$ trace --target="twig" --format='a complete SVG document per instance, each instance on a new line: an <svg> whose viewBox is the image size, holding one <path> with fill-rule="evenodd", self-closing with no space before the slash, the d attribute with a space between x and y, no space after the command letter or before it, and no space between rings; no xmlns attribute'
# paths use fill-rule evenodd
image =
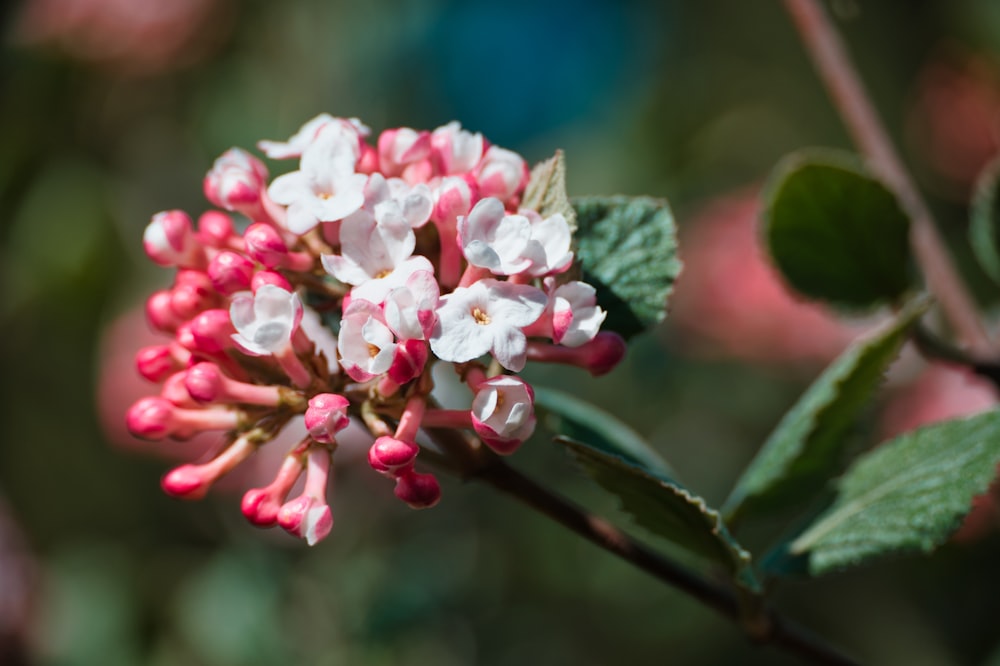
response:
<svg viewBox="0 0 1000 666"><path fill-rule="evenodd" d="M841 38L818 0L784 0L785 5L835 105L859 149L867 156L873 169L896 194L902 206L912 219L911 242L916 257L926 277L929 289L937 298L959 341L977 356L991 356L994 348L982 325L974 302L957 272L934 223L930 210L904 167L875 111Z"/></svg>
<svg viewBox="0 0 1000 666"><path fill-rule="evenodd" d="M449 456L459 457L461 463L474 465L463 470L461 478L481 481L514 498L608 552L687 594L735 623L743 623L739 599L733 590L697 575L669 560L631 537L604 519L587 512L555 494L509 466L501 459L482 447L470 451L468 441L460 432L441 429L428 432ZM833 666L852 666L858 663L773 610L763 610L763 616L754 623L751 639L758 644L769 644L802 658L806 663Z"/></svg>

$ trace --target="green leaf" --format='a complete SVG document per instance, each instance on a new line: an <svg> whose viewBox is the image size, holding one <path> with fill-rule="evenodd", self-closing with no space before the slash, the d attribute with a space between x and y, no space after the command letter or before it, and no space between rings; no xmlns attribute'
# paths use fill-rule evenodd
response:
<svg viewBox="0 0 1000 666"><path fill-rule="evenodd" d="M860 565L891 554L928 553L944 543L959 526L970 509L973 498L985 492L996 477L1000 456L1000 410L993 410L970 418L941 422L898 437L860 458L839 482L838 495L834 503L797 537L782 546L769 559L768 568L777 573L804 572L813 575Z"/></svg>
<svg viewBox="0 0 1000 666"><path fill-rule="evenodd" d="M521 205L524 208L536 210L544 218L558 213L563 215L572 230L576 230L576 213L569 201L566 191L564 153L558 149L553 157L537 165L532 169Z"/></svg>
<svg viewBox="0 0 1000 666"><path fill-rule="evenodd" d="M864 340L856 342L823 372L779 423L741 477L723 506L723 513L733 517L765 512L800 503L825 488L827 480L839 469L849 439L846 434L881 382L885 372L906 340L910 329L929 306L926 300L913 301L893 322Z"/></svg>
<svg viewBox="0 0 1000 666"><path fill-rule="evenodd" d="M666 461L633 429L606 411L564 392L537 386L533 386L536 411L539 407L549 412L547 423L553 430L573 439L586 441L595 448L609 454L615 455L661 479L669 481L677 477Z"/></svg>
<svg viewBox="0 0 1000 666"><path fill-rule="evenodd" d="M619 457L564 437L557 437L555 441L567 448L596 482L619 498L623 508L642 526L691 552L723 565L741 585L755 592L759 587L754 577L750 562L751 556L728 532L718 512L708 507L704 500L675 483L663 479Z"/></svg>
<svg viewBox="0 0 1000 666"><path fill-rule="evenodd" d="M913 285L910 258L909 219L890 190L869 174L851 154L834 151L811 150L789 155L776 167L766 193L763 217L765 240L773 261L791 287L807 296L852 308L867 307L886 302L897 302Z"/></svg>
<svg viewBox="0 0 1000 666"><path fill-rule="evenodd" d="M998 226L1000 226L1000 208L997 201L997 191L1000 186L1000 155L983 169L978 178L972 202L969 232L971 246L978 261L986 273L995 281L1000 283L1000 238L998 238Z"/></svg>
<svg viewBox="0 0 1000 666"><path fill-rule="evenodd" d="M575 198L572 202L577 214L577 256L583 270L583 279L597 289L597 300L608 313L603 328L615 331L627 339L661 321L665 315L666 301L682 266L677 254L676 229L666 201L643 197L614 196Z"/></svg>

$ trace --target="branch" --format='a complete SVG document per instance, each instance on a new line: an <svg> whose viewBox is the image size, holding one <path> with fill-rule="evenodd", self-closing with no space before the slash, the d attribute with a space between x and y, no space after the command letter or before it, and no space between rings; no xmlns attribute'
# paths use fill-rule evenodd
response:
<svg viewBox="0 0 1000 666"><path fill-rule="evenodd" d="M603 518L590 514L520 473L483 446L470 447L470 442L461 432L434 428L428 432L449 458L464 468L461 478L481 481L514 498L606 551L685 593L733 622L742 623L747 619L742 615L740 601L732 589L706 579L676 564L628 535ZM753 619L745 627L753 642L772 645L802 658L808 663L831 666L852 666L858 663L772 610L764 610L762 617Z"/></svg>
<svg viewBox="0 0 1000 666"><path fill-rule="evenodd" d="M994 348L981 323L976 306L955 268L936 227L929 208L903 165L873 107L841 38L818 0L784 0L787 9L831 97L859 150L867 156L873 169L895 193L904 209L912 219L911 243L918 262L926 277L929 289L937 298L958 339L977 356L991 356Z"/></svg>

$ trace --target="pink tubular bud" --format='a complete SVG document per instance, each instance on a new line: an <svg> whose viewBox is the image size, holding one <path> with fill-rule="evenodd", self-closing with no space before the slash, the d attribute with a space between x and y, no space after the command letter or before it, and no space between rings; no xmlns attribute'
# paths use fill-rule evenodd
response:
<svg viewBox="0 0 1000 666"><path fill-rule="evenodd" d="M237 427L242 416L240 412L223 409L188 409L177 407L163 397L150 396L139 400L129 410L126 419L126 426L133 435L141 438L155 440L171 437L184 439L204 430L229 430Z"/></svg>
<svg viewBox="0 0 1000 666"><path fill-rule="evenodd" d="M241 508L244 515L250 523L260 527L269 527L277 524L278 516L281 507L303 470L303 461L299 456L289 455L284 460L273 482L264 488L255 488L246 492L242 501Z"/></svg>
<svg viewBox="0 0 1000 666"><path fill-rule="evenodd" d="M184 321L174 313L171 307L171 292L166 290L160 290L153 293L146 301L145 310L147 321L153 329L164 332L173 332Z"/></svg>
<svg viewBox="0 0 1000 666"><path fill-rule="evenodd" d="M160 396L168 400L173 404L179 407L191 408L195 408L199 406L197 401L190 395L185 385L185 380L187 371L181 371L171 375L165 381L161 389Z"/></svg>
<svg viewBox="0 0 1000 666"><path fill-rule="evenodd" d="M371 174L379 170L378 154L376 149L366 143L361 143L361 155L356 166L357 173Z"/></svg>
<svg viewBox="0 0 1000 666"><path fill-rule="evenodd" d="M220 297L207 274L203 271L193 270L182 270L177 273L174 286L170 292L170 310L183 321L189 320L202 311L220 304Z"/></svg>
<svg viewBox="0 0 1000 666"><path fill-rule="evenodd" d="M207 211L200 216L198 222L198 234L203 244L213 248L223 249L227 248L234 249L242 248L242 242L236 234L232 220L230 216L220 211Z"/></svg>
<svg viewBox="0 0 1000 666"><path fill-rule="evenodd" d="M332 514L325 498L330 466L330 453L326 448L316 447L309 450L307 467L305 488L300 496L283 504L278 512L277 521L280 526L290 533L305 539L310 546L317 543L328 535L332 527L333 521Z"/></svg>
<svg viewBox="0 0 1000 666"><path fill-rule="evenodd" d="M255 263L243 255L230 251L224 251L219 253L210 261L206 272L214 288L222 294L230 295L239 291L249 290L255 267Z"/></svg>
<svg viewBox="0 0 1000 666"><path fill-rule="evenodd" d="M171 374L179 370L183 367L175 358L168 345L157 345L141 348L136 355L136 366L140 375L150 381L158 383L164 380Z"/></svg>
<svg viewBox="0 0 1000 666"><path fill-rule="evenodd" d="M279 232L273 226L263 223L257 223L250 226L244 234L244 239L249 256L269 269L280 268L285 268L295 271L306 271L311 270L316 260L307 253L289 251Z"/></svg>
<svg viewBox="0 0 1000 666"><path fill-rule="evenodd" d="M156 263L166 266L194 266L203 261L204 256L194 234L191 219L184 211L172 210L155 214L144 231L143 244L147 255Z"/></svg>
<svg viewBox="0 0 1000 666"><path fill-rule="evenodd" d="M178 467L167 473L161 481L161 488L170 495L186 499L202 499L212 484L247 458L256 450L256 446L245 437L240 437L213 460L205 464L197 465L189 464Z"/></svg>
<svg viewBox="0 0 1000 666"><path fill-rule="evenodd" d="M392 476L397 476L411 469L420 448L414 443L401 440L394 437L383 436L378 438L370 448L368 457L371 467L378 472Z"/></svg>
<svg viewBox="0 0 1000 666"><path fill-rule="evenodd" d="M578 347L566 347L533 341L529 341L527 347L527 360L574 365L584 368L594 376L600 376L614 369L623 358L627 350L627 346L622 336L610 331L601 331L590 341Z"/></svg>
<svg viewBox="0 0 1000 666"><path fill-rule="evenodd" d="M212 354L217 354L233 347L232 335L236 332L230 318L228 310L218 309L210 309L202 312L191 321L189 325L191 336L197 351Z"/></svg>
<svg viewBox="0 0 1000 666"><path fill-rule="evenodd" d="M440 486L436 478L430 474L422 474L412 471L398 477L394 491L395 495L414 509L429 508L437 504L441 496Z"/></svg>
<svg viewBox="0 0 1000 666"><path fill-rule="evenodd" d="M291 284L282 274L275 271L269 270L262 270L256 272L253 276L251 282L251 291L256 293L259 288L268 284L276 286L290 292L294 290Z"/></svg>
<svg viewBox="0 0 1000 666"><path fill-rule="evenodd" d="M322 393L316 395L309 400L308 407L305 413L305 425L311 436L315 441L325 443L333 443L337 432L347 427L350 421L347 411L350 403L346 398L340 395L328 393Z"/></svg>
<svg viewBox="0 0 1000 666"><path fill-rule="evenodd" d="M231 402L275 407L283 401L280 387L245 383L227 377L216 364L204 362L195 365L186 371L184 382L187 392L195 401L203 403L222 402Z"/></svg>

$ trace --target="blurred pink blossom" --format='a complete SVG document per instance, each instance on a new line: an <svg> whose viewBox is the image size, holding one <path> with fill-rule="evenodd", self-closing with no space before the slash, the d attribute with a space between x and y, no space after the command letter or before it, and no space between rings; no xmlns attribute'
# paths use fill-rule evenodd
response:
<svg viewBox="0 0 1000 666"><path fill-rule="evenodd" d="M769 263L761 246L757 221L760 205L757 188L750 188L713 200L684 224L679 235L684 268L672 297L671 321L685 350L700 356L735 358L765 364L822 364L834 358L864 328L842 322L821 306L798 299L789 292Z"/></svg>
<svg viewBox="0 0 1000 666"><path fill-rule="evenodd" d="M26 0L12 30L15 43L53 47L71 57L100 65L121 74L147 74L174 69L197 62L214 47L229 28L230 1L224 0Z"/></svg>
<svg viewBox="0 0 1000 666"><path fill-rule="evenodd" d="M917 79L911 107L907 120L908 138L920 155L956 196L965 200L979 171L1000 149L1000 68L988 58L953 48L940 53L924 67Z"/></svg>

